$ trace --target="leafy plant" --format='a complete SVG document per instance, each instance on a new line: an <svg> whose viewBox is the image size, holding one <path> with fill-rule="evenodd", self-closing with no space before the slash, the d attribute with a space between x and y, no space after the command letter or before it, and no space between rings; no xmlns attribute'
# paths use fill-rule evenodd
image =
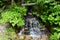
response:
<svg viewBox="0 0 60 40"><path fill-rule="evenodd" d="M59 22L60 21L60 15L59 14L60 14L59 10L60 11L60 4L56 1L55 0L40 0L39 4L40 6L35 6L38 7L37 9L38 10L38 8L41 10L39 12L41 11L41 13L39 13L40 14L40 17L44 23L45 22L45 23L48 22L50 25L54 25L55 24L55 25L59 25L60 26L60 22ZM37 12L36 15L37 15ZM40 8L39 7L40 7Z"/></svg>
<svg viewBox="0 0 60 40"><path fill-rule="evenodd" d="M60 28L56 27L57 28L53 28L55 32L50 35L50 40L59 40L60 38Z"/></svg>
<svg viewBox="0 0 60 40"><path fill-rule="evenodd" d="M18 28L19 27L24 25L24 18L23 18L25 14L26 16L26 8L25 7L21 7L15 6L15 7L7 9L1 14L2 16L2 20L1 18L0 23L8 23L6 22L12 23L12 26L15 26L17 23Z"/></svg>
<svg viewBox="0 0 60 40"><path fill-rule="evenodd" d="M50 40L58 40L58 33L54 32L56 33L52 34L51 33Z"/></svg>

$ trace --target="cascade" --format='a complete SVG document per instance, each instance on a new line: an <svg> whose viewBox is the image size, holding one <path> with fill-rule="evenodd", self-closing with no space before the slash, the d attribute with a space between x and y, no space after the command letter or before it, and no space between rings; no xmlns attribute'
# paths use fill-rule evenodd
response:
<svg viewBox="0 0 60 40"><path fill-rule="evenodd" d="M32 15L33 7L35 5L35 3L31 3L31 4L22 4L23 6L27 6L28 11L27 11L27 16L25 17L25 25L24 28L17 34L22 35L23 34L23 35L28 35L31 36L33 38L33 40L42 40L42 37L44 40L48 40L48 39L46 39L45 35L46 36L46 30L42 30L40 29L40 23L38 19ZM23 2L23 1L22 1ZM43 37L44 37L44 38ZM36 39L35 38L36 38ZM45 38L45 39L44 38Z"/></svg>

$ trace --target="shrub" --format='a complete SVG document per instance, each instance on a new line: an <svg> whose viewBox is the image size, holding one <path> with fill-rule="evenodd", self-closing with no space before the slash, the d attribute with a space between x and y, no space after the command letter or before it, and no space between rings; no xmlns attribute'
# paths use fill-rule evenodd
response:
<svg viewBox="0 0 60 40"><path fill-rule="evenodd" d="M25 7L21 7L15 6L16 7L6 9L5 11L1 13L2 19L1 17L0 23L8 23L6 22L12 23L12 26L15 26L17 23L17 26L23 26L24 24L24 15L26 15L26 8Z"/></svg>

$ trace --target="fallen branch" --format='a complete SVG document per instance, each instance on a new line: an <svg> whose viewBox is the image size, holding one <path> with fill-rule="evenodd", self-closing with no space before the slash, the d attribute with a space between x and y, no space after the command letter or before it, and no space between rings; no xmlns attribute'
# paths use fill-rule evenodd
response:
<svg viewBox="0 0 60 40"><path fill-rule="evenodd" d="M29 6L37 4L35 3L30 3L26 4L22 4L22 6Z"/></svg>

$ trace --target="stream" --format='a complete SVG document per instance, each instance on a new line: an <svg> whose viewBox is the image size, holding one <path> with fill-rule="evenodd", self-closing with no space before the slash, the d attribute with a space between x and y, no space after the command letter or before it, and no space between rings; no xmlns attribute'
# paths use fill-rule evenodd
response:
<svg viewBox="0 0 60 40"><path fill-rule="evenodd" d="M41 38L43 38L44 40L46 40L44 39L46 35L46 30L42 30L40 29L40 22L35 17L29 16L25 18L25 27L17 34L22 35L23 34L23 35L28 35L28 36L31 36L33 38L33 40L35 39L35 40L41 40ZM42 36L44 36L42 37ZM44 37L44 38L43 37ZM36 38L36 39L35 39Z"/></svg>
<svg viewBox="0 0 60 40"><path fill-rule="evenodd" d="M22 34L24 37L24 34L26 39L23 40L31 40L27 38L30 38L28 36L32 37L32 40L48 40L48 36L46 34L47 30L41 30L40 28L41 24L37 18L32 15L32 10L33 12L32 7L33 6L28 7L28 16L25 17L25 24L23 28L22 27L22 31L21 29L20 31L17 35L21 37ZM2 25L0 25L0 33L4 34L6 29L7 28ZM5 26L6 26L6 25L5 24ZM15 35L16 35L16 34L15 33Z"/></svg>
<svg viewBox="0 0 60 40"><path fill-rule="evenodd" d="M41 30L40 27L40 23L38 19L32 15L33 7L34 6L28 6L28 8L27 15L29 15L25 17L25 24L24 29L23 27L21 31L20 29L20 33L19 31L18 35L29 35L26 37L30 36L34 39L32 40L47 40L47 38L46 31L48 30Z"/></svg>

